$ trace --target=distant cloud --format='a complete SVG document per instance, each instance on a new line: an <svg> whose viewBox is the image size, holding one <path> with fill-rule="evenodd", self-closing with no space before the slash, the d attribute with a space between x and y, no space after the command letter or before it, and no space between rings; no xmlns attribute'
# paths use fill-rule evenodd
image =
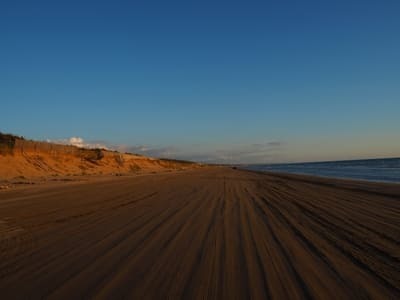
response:
<svg viewBox="0 0 400 300"><path fill-rule="evenodd" d="M67 139L51 140L47 140L47 142L66 145L72 145L81 148L92 148L90 149L96 148L100 148L109 149L106 145L106 143L100 142L86 142L83 138L79 137L71 137Z"/></svg>
<svg viewBox="0 0 400 300"><path fill-rule="evenodd" d="M173 158L177 158L175 156L179 154L180 151L176 148L171 146L163 147L145 146L147 145L140 145L138 146L117 146L115 147L118 151L139 154L148 156L153 157Z"/></svg>
<svg viewBox="0 0 400 300"><path fill-rule="evenodd" d="M207 163L225 163L229 164L242 163L263 163L274 162L280 159L285 146L284 142L278 141L271 141L249 144L240 144L220 146L215 149L211 149L208 147L204 147L200 144L185 146L169 146L141 145L131 146L133 145L112 144L105 141L87 141L80 137L71 137L67 139L53 140L47 140L50 142L67 145L73 145L82 148L101 148L123 152L138 154L151 157L189 160Z"/></svg>
<svg viewBox="0 0 400 300"><path fill-rule="evenodd" d="M209 153L208 157L209 161L215 162L230 163L263 163L275 161L280 155L283 149L284 143L277 141L273 141L269 142L261 143L256 143L248 145L238 145L230 147L226 147L217 150L213 153Z"/></svg>
<svg viewBox="0 0 400 300"><path fill-rule="evenodd" d="M274 146L278 147L283 145L283 143L279 141L269 141L271 142L267 142L259 144L253 144L254 147L276 147Z"/></svg>
<svg viewBox="0 0 400 300"><path fill-rule="evenodd" d="M284 143L277 141L268 141L270 142L256 143L248 145L232 145L220 147L216 149L201 149L201 145L182 148L173 146L164 147L140 146L123 147L124 151L154 157L158 157L189 160L207 163L255 163L272 162L279 158L284 147Z"/></svg>

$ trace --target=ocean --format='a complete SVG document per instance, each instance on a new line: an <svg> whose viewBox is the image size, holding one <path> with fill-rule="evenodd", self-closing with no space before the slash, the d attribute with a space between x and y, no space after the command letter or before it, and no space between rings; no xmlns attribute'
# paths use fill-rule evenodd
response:
<svg viewBox="0 0 400 300"><path fill-rule="evenodd" d="M270 164L248 165L245 166L246 169L261 171L271 171L321 176L326 177L352 179L383 182L391 182L400 183L400 158L387 158L383 159L369 159L357 160L335 161L323 162L301 163L279 164Z"/></svg>

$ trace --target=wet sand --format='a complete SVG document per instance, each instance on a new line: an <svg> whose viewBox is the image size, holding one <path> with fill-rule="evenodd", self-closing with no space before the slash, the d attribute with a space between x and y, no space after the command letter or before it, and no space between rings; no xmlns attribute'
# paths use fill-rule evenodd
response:
<svg viewBox="0 0 400 300"><path fill-rule="evenodd" d="M353 299L357 298L400 299L400 185L365 183L290 175L268 175L225 168L205 168L190 171L134 177L117 177L107 180L51 185L44 184L0 192L0 298L5 299L78 299L82 298L115 299L127 298L132 299L295 299L308 298L331 299Z"/></svg>

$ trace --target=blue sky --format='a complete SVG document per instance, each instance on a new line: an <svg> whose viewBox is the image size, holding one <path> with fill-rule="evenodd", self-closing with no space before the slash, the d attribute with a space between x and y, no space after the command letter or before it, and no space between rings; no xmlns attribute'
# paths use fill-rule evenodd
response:
<svg viewBox="0 0 400 300"><path fill-rule="evenodd" d="M102 143L111 147L152 155L220 162L260 163L400 156L400 1L343 1L53 1L1 1L0 6L0 100L2 111L0 117L0 131L18 134L34 139L64 140L74 136L82 138L88 143Z"/></svg>

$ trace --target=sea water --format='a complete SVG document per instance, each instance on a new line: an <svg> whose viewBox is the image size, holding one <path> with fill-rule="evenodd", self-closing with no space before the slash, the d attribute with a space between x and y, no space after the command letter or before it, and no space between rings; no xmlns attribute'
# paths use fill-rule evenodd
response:
<svg viewBox="0 0 400 300"><path fill-rule="evenodd" d="M353 179L373 181L392 182L400 183L400 158L386 158L384 159L371 159L357 160L335 161L323 162L301 163L279 164L270 164L248 165L245 166L246 169L261 171L271 171L301 174L305 174L328 177Z"/></svg>

